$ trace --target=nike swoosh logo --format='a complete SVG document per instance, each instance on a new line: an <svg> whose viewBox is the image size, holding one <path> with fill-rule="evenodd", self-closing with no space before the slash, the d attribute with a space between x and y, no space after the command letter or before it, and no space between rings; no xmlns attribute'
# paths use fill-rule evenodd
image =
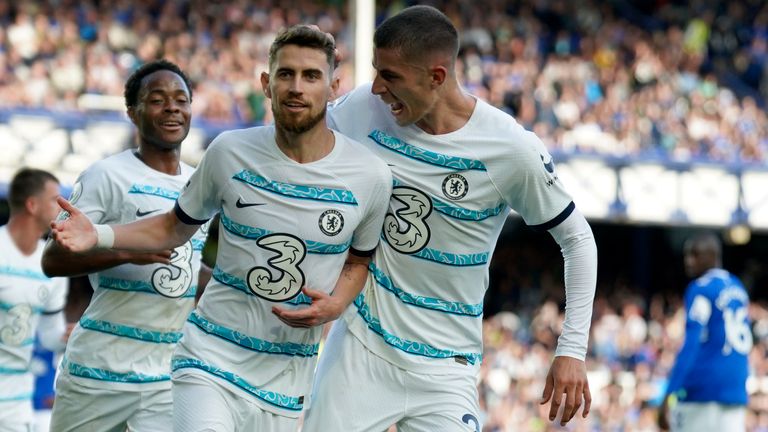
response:
<svg viewBox="0 0 768 432"><path fill-rule="evenodd" d="M386 164L390 167L393 167L397 165L391 164Z"/></svg>
<svg viewBox="0 0 768 432"><path fill-rule="evenodd" d="M241 201L241 198L238 198L236 205L237 208L243 208L255 206L266 205L266 203L246 203Z"/></svg>
<svg viewBox="0 0 768 432"><path fill-rule="evenodd" d="M137 218L138 217L143 217L150 214L154 213L160 210L160 209L151 210L149 211L143 212L139 209L137 209L135 214Z"/></svg>
<svg viewBox="0 0 768 432"><path fill-rule="evenodd" d="M554 166L553 159L549 159L551 160L547 163L544 163L544 159L543 156L540 155L540 157L545 168L549 173L554 173Z"/></svg>

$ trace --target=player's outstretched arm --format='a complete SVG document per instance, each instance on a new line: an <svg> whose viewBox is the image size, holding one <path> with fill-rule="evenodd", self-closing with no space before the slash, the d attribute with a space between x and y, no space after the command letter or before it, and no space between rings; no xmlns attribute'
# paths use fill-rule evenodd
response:
<svg viewBox="0 0 768 432"><path fill-rule="evenodd" d="M272 311L280 320L292 327L311 327L323 324L337 319L360 292L364 286L368 271L368 265L371 259L370 257L362 257L349 253L343 268L332 294L304 287L302 292L312 299L311 306L296 310L288 310L274 305Z"/></svg>
<svg viewBox="0 0 768 432"><path fill-rule="evenodd" d="M156 251L174 248L189 240L199 227L199 225L188 225L180 221L173 211L127 224L111 226L105 225L93 225L85 215L60 196L57 201L61 207L71 215L68 219L52 222L52 237L60 246L69 251L77 253L89 251L98 246L106 248L131 250L136 251Z"/></svg>
<svg viewBox="0 0 768 432"><path fill-rule="evenodd" d="M55 242L49 240L43 252L42 265L44 273L49 277L66 276L70 277L83 275L97 272L127 263L141 265L158 263L163 264L169 264L172 251L168 250L153 252L140 252L120 250L94 249L88 252L76 253L68 251Z"/></svg>
<svg viewBox="0 0 768 432"><path fill-rule="evenodd" d="M554 421L563 402L563 395L565 395L565 404L560 422L562 427L575 416L583 401L582 417L587 418L591 407L591 394L587 378L585 362L579 359L566 356L557 356L550 366L540 404L544 405L551 400L549 415L550 421Z"/></svg>

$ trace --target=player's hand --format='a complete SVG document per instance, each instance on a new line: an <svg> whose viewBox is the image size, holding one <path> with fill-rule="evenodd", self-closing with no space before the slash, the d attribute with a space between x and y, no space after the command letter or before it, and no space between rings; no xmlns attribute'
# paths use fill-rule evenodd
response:
<svg viewBox="0 0 768 432"><path fill-rule="evenodd" d="M659 411L657 421L659 428L663 431L668 431L670 428L669 421L670 401L670 397L668 396L664 398L664 399L659 408Z"/></svg>
<svg viewBox="0 0 768 432"><path fill-rule="evenodd" d="M344 306L332 296L324 292L305 287L301 290L304 294L312 299L312 304L305 308L293 310L289 310L276 306L272 306L272 312L283 322L292 327L307 328L324 324L338 318L344 310Z"/></svg>
<svg viewBox="0 0 768 432"><path fill-rule="evenodd" d="M53 238L60 246L69 251L74 252L83 252L92 249L97 244L97 233L91 221L81 212L62 197L58 197L57 201L60 207L70 215L69 218L62 220L56 220L51 223L51 234Z"/></svg>
<svg viewBox="0 0 768 432"><path fill-rule="evenodd" d="M120 253L122 258L128 263L139 265L158 264L170 264L170 262L173 251L169 249L169 250L154 252L144 252L122 251Z"/></svg>
<svg viewBox="0 0 768 432"><path fill-rule="evenodd" d="M591 404L591 395L587 379L585 362L571 357L559 356L553 360L548 373L540 404L544 405L551 400L549 415L549 420L554 421L562 403L563 395L565 395L565 404L560 422L561 426L565 426L568 421L576 414L583 401L584 405L582 417L586 418L590 410Z"/></svg>

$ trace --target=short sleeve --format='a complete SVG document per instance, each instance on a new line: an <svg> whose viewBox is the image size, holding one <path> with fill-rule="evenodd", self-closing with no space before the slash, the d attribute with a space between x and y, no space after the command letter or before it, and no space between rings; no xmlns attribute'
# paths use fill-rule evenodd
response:
<svg viewBox="0 0 768 432"><path fill-rule="evenodd" d="M218 136L212 143L206 151L197 168L182 191L177 201L176 208L177 216L184 222L190 224L203 224L217 213L221 204L221 195L225 180L221 174L223 170L223 156L221 140L226 133Z"/></svg>
<svg viewBox="0 0 768 432"><path fill-rule="evenodd" d="M372 251L378 244L384 220L392 191L392 174L388 167L383 163L381 163L376 182L372 187L371 195L362 220L355 230L353 238L352 248L358 251L365 252Z"/></svg>

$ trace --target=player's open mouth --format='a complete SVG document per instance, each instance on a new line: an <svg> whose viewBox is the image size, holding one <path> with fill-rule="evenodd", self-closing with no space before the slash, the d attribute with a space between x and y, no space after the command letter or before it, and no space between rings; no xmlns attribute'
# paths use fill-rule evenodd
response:
<svg viewBox="0 0 768 432"><path fill-rule="evenodd" d="M403 104L399 102L395 102L395 103L390 104L390 109L391 113L395 116L397 116L403 112L404 106Z"/></svg>
<svg viewBox="0 0 768 432"><path fill-rule="evenodd" d="M176 131L182 128L182 123L175 121L168 121L160 123L160 125L163 129L171 131Z"/></svg>

